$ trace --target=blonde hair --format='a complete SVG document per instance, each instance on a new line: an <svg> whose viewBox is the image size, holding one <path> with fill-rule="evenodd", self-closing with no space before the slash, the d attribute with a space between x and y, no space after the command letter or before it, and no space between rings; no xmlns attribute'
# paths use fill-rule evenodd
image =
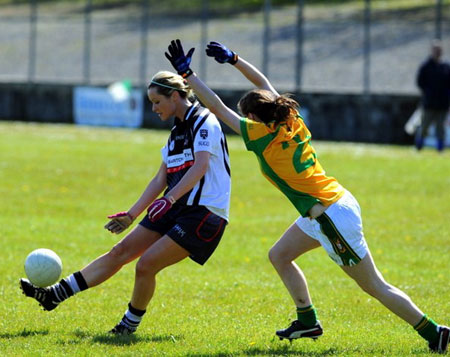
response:
<svg viewBox="0 0 450 357"><path fill-rule="evenodd" d="M150 84L148 85L148 89L155 87L157 90L158 94L163 95L169 97L176 90L182 98L186 98L193 103L195 100L195 96L192 89L190 88L185 79L183 79L180 75L173 73L169 71L160 71L155 74L152 78Z"/></svg>

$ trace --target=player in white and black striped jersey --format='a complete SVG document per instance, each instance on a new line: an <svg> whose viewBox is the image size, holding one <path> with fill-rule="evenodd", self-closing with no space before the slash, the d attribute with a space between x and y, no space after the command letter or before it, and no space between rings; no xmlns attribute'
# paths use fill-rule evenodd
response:
<svg viewBox="0 0 450 357"><path fill-rule="evenodd" d="M207 109L202 107L196 101L187 112L184 120L176 119L167 143L162 150L163 159L167 167L167 178L168 192L177 184L194 163L195 152L206 151L211 153L208 170L192 189L178 201L188 205L200 205L208 207L212 212L227 220L228 214L230 183L230 170L228 149L225 136L216 117Z"/></svg>
<svg viewBox="0 0 450 357"><path fill-rule="evenodd" d="M72 274L51 287L41 288L35 286L25 279L21 279L21 288L26 295L35 299L48 311L53 310L63 301L79 292L103 283L128 263L139 257L136 267L134 290L126 311L121 320L110 332L114 334L125 335L135 332L153 295L155 287L155 276L159 271L188 257L202 265L207 261L218 245L228 221L231 185L229 157L226 139L217 118L208 110L195 101L191 90L181 76L170 72L158 72L153 78L148 88L148 97L152 104L152 109L164 121L173 117L175 121L166 145L161 149L162 161L159 170L135 204L127 211L108 216L110 220L104 227L113 233L119 234L129 227L138 216L148 207L146 216L132 231L108 252L93 261L81 270ZM163 196L157 199L163 190Z"/></svg>

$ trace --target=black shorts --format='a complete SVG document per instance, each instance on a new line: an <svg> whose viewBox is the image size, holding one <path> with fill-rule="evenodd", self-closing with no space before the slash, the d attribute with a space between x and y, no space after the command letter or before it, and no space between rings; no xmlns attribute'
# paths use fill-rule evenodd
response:
<svg viewBox="0 0 450 357"><path fill-rule="evenodd" d="M159 233L162 235L167 235L190 253L190 258L196 262L202 265L208 260L218 245L224 232L227 221L211 212L204 206L188 206L175 204L162 218L155 222L150 221L147 214L139 224L146 228Z"/></svg>

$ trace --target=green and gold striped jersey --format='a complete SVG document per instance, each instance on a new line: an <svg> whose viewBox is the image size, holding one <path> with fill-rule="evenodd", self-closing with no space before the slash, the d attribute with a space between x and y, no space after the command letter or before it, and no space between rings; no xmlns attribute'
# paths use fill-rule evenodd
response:
<svg viewBox="0 0 450 357"><path fill-rule="evenodd" d="M314 204L319 203L328 206L337 201L344 193L344 189L335 178L327 176L324 170L317 159L316 152L310 143L311 135L301 117L298 115L287 122L276 124L266 124L242 117L240 123L241 131L247 150L252 151L256 154L263 174L266 178L286 195L303 217L307 217L310 209Z"/></svg>

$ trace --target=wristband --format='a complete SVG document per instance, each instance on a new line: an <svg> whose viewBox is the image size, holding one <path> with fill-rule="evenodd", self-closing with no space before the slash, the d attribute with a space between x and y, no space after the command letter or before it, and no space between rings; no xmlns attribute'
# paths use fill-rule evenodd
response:
<svg viewBox="0 0 450 357"><path fill-rule="evenodd" d="M239 57L238 54L233 52L233 56L229 61L229 62L231 65L235 65L237 62Z"/></svg>
<svg viewBox="0 0 450 357"><path fill-rule="evenodd" d="M165 196L172 205L176 202L176 201L172 195L169 195Z"/></svg>
<svg viewBox="0 0 450 357"><path fill-rule="evenodd" d="M183 77L181 78L186 78L193 74L194 73L189 67L187 70L181 73L177 73Z"/></svg>

